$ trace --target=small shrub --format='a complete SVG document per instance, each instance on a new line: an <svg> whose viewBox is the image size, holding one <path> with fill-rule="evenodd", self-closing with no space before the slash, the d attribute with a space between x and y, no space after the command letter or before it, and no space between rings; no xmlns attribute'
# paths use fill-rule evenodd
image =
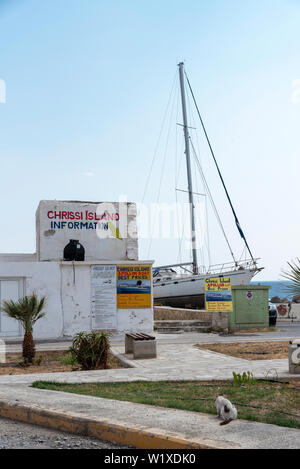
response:
<svg viewBox="0 0 300 469"><path fill-rule="evenodd" d="M32 361L26 358L22 358L22 359L18 361L18 365L22 368L24 368L28 367L32 365L40 366L42 364L43 360L43 356L40 356L37 358L32 359Z"/></svg>
<svg viewBox="0 0 300 469"><path fill-rule="evenodd" d="M61 362L66 365L69 365L74 366L78 365L77 359L72 355L68 355L66 356L61 358Z"/></svg>
<svg viewBox="0 0 300 469"><path fill-rule="evenodd" d="M39 358L34 359L34 363L35 365L40 366L42 364L43 360L43 356L42 355L38 357Z"/></svg>
<svg viewBox="0 0 300 469"><path fill-rule="evenodd" d="M22 368L25 368L30 366L30 361L26 358L22 358L22 359L18 361L18 365Z"/></svg>
<svg viewBox="0 0 300 469"><path fill-rule="evenodd" d="M256 382L256 380L253 374L249 370L247 373L245 372L242 374L233 372L233 377L234 385L239 386L247 384L255 384Z"/></svg>
<svg viewBox="0 0 300 469"><path fill-rule="evenodd" d="M108 360L110 347L109 338L110 334L103 331L98 333L85 333L83 332L76 334L73 340L72 345L69 350L73 359L75 359L77 363L81 365L84 370L90 370L100 368L108 368Z"/></svg>

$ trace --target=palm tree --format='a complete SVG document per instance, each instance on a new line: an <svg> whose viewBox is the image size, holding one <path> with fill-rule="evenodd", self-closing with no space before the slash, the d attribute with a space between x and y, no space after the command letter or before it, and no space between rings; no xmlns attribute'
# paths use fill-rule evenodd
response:
<svg viewBox="0 0 300 469"><path fill-rule="evenodd" d="M36 294L32 293L31 295L20 298L17 302L11 300L3 301L1 308L8 316L17 320L21 323L24 329L23 350L23 357L26 362L32 363L35 356L35 346L32 333L34 324L40 319L45 316L46 312L42 312L46 303L46 297L43 297L39 300Z"/></svg>
<svg viewBox="0 0 300 469"><path fill-rule="evenodd" d="M283 278L284 278L290 281L291 283L290 285L286 286L286 291L292 294L294 295L292 296L300 295L300 260L298 257L297 261L292 262L288 263L288 265L290 269L289 271L283 271Z"/></svg>

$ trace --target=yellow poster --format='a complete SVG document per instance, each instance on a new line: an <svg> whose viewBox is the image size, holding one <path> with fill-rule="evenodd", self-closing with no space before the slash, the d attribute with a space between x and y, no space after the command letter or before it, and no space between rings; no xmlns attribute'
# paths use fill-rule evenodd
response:
<svg viewBox="0 0 300 469"><path fill-rule="evenodd" d="M123 267L117 267L117 308L122 309L137 309L150 308L152 307L151 284L151 266L125 266Z"/></svg>
<svg viewBox="0 0 300 469"><path fill-rule="evenodd" d="M231 282L231 278L220 277L222 278L205 278L205 292L206 310L210 312L232 312L233 310Z"/></svg>

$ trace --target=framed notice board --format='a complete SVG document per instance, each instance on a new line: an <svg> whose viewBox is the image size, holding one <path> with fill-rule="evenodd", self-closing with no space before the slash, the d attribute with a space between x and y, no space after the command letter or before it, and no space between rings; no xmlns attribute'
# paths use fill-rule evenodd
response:
<svg viewBox="0 0 300 469"><path fill-rule="evenodd" d="M151 266L119 266L117 269L117 309L146 309L152 307L151 280Z"/></svg>

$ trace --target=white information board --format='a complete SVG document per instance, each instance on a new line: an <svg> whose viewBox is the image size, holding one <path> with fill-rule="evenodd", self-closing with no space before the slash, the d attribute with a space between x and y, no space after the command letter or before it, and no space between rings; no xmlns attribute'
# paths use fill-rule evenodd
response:
<svg viewBox="0 0 300 469"><path fill-rule="evenodd" d="M117 299L116 276L116 266L105 265L107 266L91 266L92 306L92 330L117 330Z"/></svg>

